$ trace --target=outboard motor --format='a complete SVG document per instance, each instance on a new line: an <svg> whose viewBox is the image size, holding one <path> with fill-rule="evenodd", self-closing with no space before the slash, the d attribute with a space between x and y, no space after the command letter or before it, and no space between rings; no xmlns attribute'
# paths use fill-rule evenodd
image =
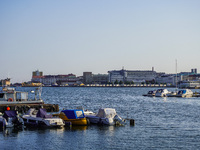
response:
<svg viewBox="0 0 200 150"><path fill-rule="evenodd" d="M114 115L116 116L112 119L115 121L115 125L121 125L121 126L125 125L125 119L123 119L118 115Z"/></svg>

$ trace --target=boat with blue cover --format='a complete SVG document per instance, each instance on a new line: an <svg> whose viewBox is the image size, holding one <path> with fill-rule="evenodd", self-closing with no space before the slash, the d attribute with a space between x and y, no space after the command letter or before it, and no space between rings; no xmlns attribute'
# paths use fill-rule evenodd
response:
<svg viewBox="0 0 200 150"><path fill-rule="evenodd" d="M83 110L74 109L68 110L68 109L66 110L62 110L59 115L59 117L65 121L66 123L70 123L69 122L73 125L89 125L89 122L86 118Z"/></svg>

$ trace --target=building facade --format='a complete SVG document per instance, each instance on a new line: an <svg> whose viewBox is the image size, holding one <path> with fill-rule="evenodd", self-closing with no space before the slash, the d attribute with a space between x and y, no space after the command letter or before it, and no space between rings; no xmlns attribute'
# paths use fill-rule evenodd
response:
<svg viewBox="0 0 200 150"><path fill-rule="evenodd" d="M108 75L106 74L94 74L93 77L93 81L91 81L95 84L107 84L108 82Z"/></svg>
<svg viewBox="0 0 200 150"><path fill-rule="evenodd" d="M83 72L83 83L86 84L91 84L93 80L92 77L92 75L93 77L92 72Z"/></svg>
<svg viewBox="0 0 200 150"><path fill-rule="evenodd" d="M157 75L155 71L151 70L153 71L133 71L127 70L121 69L123 70L118 70L108 71L109 75L108 74L109 78L109 82L114 83L116 81L122 81L123 83L128 82L141 83L143 82L155 80L156 76Z"/></svg>
<svg viewBox="0 0 200 150"><path fill-rule="evenodd" d="M5 79L1 80L1 86L10 86L11 85L10 80L10 78Z"/></svg>
<svg viewBox="0 0 200 150"><path fill-rule="evenodd" d="M159 84L167 84L172 86L176 86L176 82L178 82L180 80L178 76L177 78L176 75L172 75L168 74L170 75L164 74L166 75L158 76L156 77L155 82Z"/></svg>
<svg viewBox="0 0 200 150"><path fill-rule="evenodd" d="M75 77L77 76L73 74L63 75L43 75L43 72L40 72L39 70L32 72L32 77L31 82L34 83L41 83L47 86L52 86L57 85L62 86L71 85L69 86L73 85L77 84L77 83L79 80L79 78Z"/></svg>
<svg viewBox="0 0 200 150"><path fill-rule="evenodd" d="M42 83L43 74L44 73L38 70L32 72L32 77L31 82L38 83Z"/></svg>

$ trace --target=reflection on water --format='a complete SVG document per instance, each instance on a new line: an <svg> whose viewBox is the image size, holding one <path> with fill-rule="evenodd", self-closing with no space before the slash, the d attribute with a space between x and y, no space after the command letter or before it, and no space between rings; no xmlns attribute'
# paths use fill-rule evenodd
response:
<svg viewBox="0 0 200 150"><path fill-rule="evenodd" d="M19 129L20 128L4 128L6 129L2 129L0 130L0 134L3 133L1 134L5 137L17 137L20 131L21 133L23 130L23 128Z"/></svg>

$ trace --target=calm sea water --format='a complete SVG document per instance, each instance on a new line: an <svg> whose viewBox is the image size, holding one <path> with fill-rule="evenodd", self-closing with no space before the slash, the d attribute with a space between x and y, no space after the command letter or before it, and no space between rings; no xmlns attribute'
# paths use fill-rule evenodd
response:
<svg viewBox="0 0 200 150"><path fill-rule="evenodd" d="M135 126L130 126L129 123L124 127L106 126L97 126L93 125L86 127L78 127L58 129L47 129L43 130L35 129L29 130L31 129L15 130L11 129L3 131L0 131L0 143L1 149L43 149L47 150L64 149L134 149L193 149L191 150L200 149L200 98L160 98L144 97L141 95L148 92L152 88L91 88L61 87L63 88L55 87L43 87L42 97L46 103L52 103L59 104L61 110L64 108L72 109L78 106L82 106L87 109L97 112L100 107L108 107L115 108L119 115L125 118L127 117L135 120ZM16 88L19 90L26 91L30 91L35 88ZM174 89L168 89L172 91Z"/></svg>

